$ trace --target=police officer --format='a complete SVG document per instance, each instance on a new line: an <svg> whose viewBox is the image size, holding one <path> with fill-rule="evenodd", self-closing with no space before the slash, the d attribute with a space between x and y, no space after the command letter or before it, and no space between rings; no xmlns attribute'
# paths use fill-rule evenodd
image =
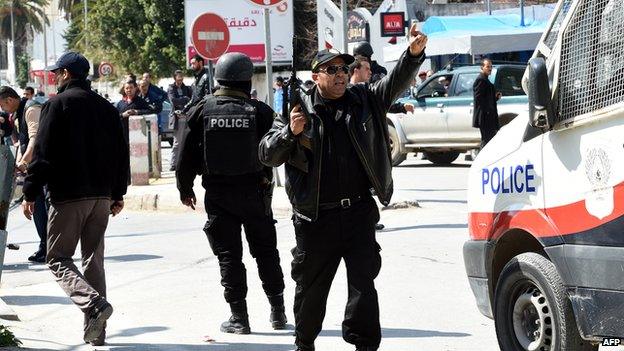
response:
<svg viewBox="0 0 624 351"><path fill-rule="evenodd" d="M196 174L202 174L202 184L205 189L205 207L208 217L204 230L214 254L218 257L226 302L230 304L232 316L220 326L223 333L250 334L246 301L246 271L242 261L241 224L244 228L251 253L256 260L261 281L271 306L270 321L274 329L284 329L286 322L283 296L284 284L279 255L276 246L276 233L270 202L272 194L272 170L258 162L258 145L261 138L271 127L274 114L270 107L259 101L250 99L253 65L249 57L240 53L229 53L221 56L216 65L215 77L220 86L212 95L208 95L196 109L192 109L188 123L190 131L182 147L176 177L182 203L194 209L196 199L193 190L193 182Z"/></svg>
<svg viewBox="0 0 624 351"><path fill-rule="evenodd" d="M374 53L372 46L366 41L361 41L356 43L353 51L353 56L362 56L368 59L370 63L372 74L370 81L371 84L379 80L388 74L386 69L375 61L372 60L372 56Z"/></svg>
<svg viewBox="0 0 624 351"><path fill-rule="evenodd" d="M376 351L381 341L378 299L374 281L381 267L380 248L376 241L374 227L379 218L378 208L371 194L371 187L383 204L389 204L393 188L388 130L386 113L394 101L409 85L413 76L425 58L424 49L428 38L413 25L410 31L410 45L390 74L374 84L356 84L348 86L348 64L354 62L354 57L331 50L319 51L312 63L312 77L317 84L310 91L297 97L302 101L291 110L290 115L276 118L270 131L260 143L260 159L268 166L278 166L285 163L287 190L294 212L293 222L296 238L291 274L297 285L294 304L296 344L298 351L315 351L315 338L321 330L329 291L340 262L345 262L349 291L342 331L344 340L355 345L355 351Z"/></svg>

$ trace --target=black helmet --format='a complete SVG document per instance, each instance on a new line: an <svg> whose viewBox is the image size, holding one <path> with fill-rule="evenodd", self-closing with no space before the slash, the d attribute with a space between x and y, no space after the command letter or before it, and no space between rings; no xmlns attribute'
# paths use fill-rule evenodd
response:
<svg viewBox="0 0 624 351"><path fill-rule="evenodd" d="M368 42L364 41L361 41L356 43L353 50L353 54L354 56L359 55L364 56L370 58L373 54L374 52L372 47Z"/></svg>
<svg viewBox="0 0 624 351"><path fill-rule="evenodd" d="M216 63L215 72L215 79L218 81L251 81L253 74L253 63L247 55L237 52L230 53L227 53L221 56Z"/></svg>

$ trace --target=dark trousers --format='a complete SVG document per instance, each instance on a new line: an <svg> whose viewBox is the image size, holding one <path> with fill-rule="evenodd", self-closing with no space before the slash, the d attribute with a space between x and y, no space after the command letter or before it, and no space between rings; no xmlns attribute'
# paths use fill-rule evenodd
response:
<svg viewBox="0 0 624 351"><path fill-rule="evenodd" d="M228 303L245 300L247 292L246 272L242 259L243 252L241 234L241 224L244 228L251 255L255 258L263 288L267 296L274 296L282 294L284 289L284 284L279 255L276 245L276 232L272 213L265 211L265 206L261 189L256 185L220 185L208 186L206 190L205 203L208 219L204 229L213 252L217 257L220 265L221 283L225 289L224 296Z"/></svg>
<svg viewBox="0 0 624 351"><path fill-rule="evenodd" d="M296 325L296 344L304 350L314 350L314 341L322 329L322 323L325 315L327 298L334 277L341 260L345 261L348 284L348 297L342 329L344 340L354 345L378 347L381 340L378 299L374 281L381 268L380 248L375 239L375 224L379 219L379 213L373 198L368 198L354 204L348 209L338 209L321 211L316 222L308 222L297 217L293 219L295 229L297 246L293 249L292 276L296 283L294 310Z"/></svg>
<svg viewBox="0 0 624 351"><path fill-rule="evenodd" d="M498 128L494 126L482 126L481 128L480 126L481 138L481 148L485 147L486 144L497 134Z"/></svg>
<svg viewBox="0 0 624 351"><path fill-rule="evenodd" d="M33 219L40 240L38 252L45 254L46 252L47 235L48 215L48 206L47 208L44 192L43 192L35 199Z"/></svg>

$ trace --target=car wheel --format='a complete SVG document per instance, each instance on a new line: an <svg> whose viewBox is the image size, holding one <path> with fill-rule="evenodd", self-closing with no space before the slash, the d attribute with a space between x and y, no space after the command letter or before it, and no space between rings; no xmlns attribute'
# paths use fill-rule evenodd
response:
<svg viewBox="0 0 624 351"><path fill-rule="evenodd" d="M401 164L406 158L406 154L401 154L399 150L400 140L399 142L398 134L395 127L391 125L388 125L390 145L391 149L392 165L397 166Z"/></svg>
<svg viewBox="0 0 624 351"><path fill-rule="evenodd" d="M460 152L449 151L451 152L425 152L426 159L437 165L449 165L458 158Z"/></svg>
<svg viewBox="0 0 624 351"><path fill-rule="evenodd" d="M557 350L578 351L598 350L598 346L594 346L580 338L572 308L562 281L553 263L543 256L536 253L524 253L513 258L503 269L496 287L494 302L494 317L498 341L502 351L553 351Z"/></svg>

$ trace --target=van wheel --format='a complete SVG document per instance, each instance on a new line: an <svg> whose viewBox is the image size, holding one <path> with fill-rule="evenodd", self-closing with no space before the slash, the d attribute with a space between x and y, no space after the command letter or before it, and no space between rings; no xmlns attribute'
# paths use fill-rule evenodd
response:
<svg viewBox="0 0 624 351"><path fill-rule="evenodd" d="M598 346L594 346L580 338L571 305L560 277L553 263L541 255L534 253L526 253L515 257L504 267L497 284L494 301L494 317L498 341L502 351L553 351L557 350L578 351L598 350Z"/></svg>
<svg viewBox="0 0 624 351"><path fill-rule="evenodd" d="M399 146L400 142L398 136L398 134L394 126L388 125L390 145L391 149L392 165L397 166L401 164L406 158L406 154L401 154L399 150Z"/></svg>
<svg viewBox="0 0 624 351"><path fill-rule="evenodd" d="M450 151L448 152L425 152L426 159L437 165L449 165L458 158L459 152Z"/></svg>

